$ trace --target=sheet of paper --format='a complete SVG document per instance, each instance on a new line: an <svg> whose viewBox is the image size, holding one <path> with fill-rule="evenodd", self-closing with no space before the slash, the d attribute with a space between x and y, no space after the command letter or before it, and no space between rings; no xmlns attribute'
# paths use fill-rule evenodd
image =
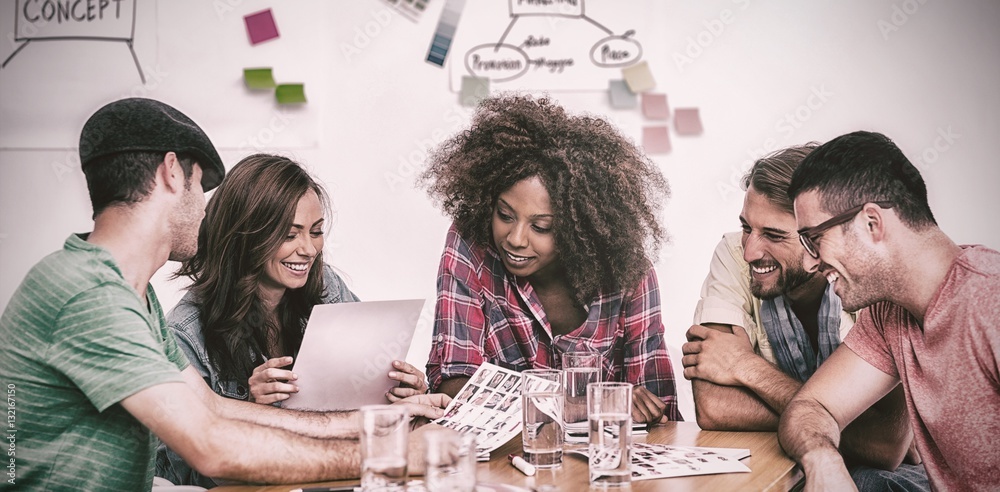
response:
<svg viewBox="0 0 1000 492"><path fill-rule="evenodd" d="M703 129L698 108L676 108L674 112L674 127L678 135L698 135L702 133Z"/></svg>
<svg viewBox="0 0 1000 492"><path fill-rule="evenodd" d="M397 383L386 376L392 369L392 360L404 360L409 349L425 299L353 302L314 305L307 324L302 343L292 370L298 377L299 392L293 394L282 404L284 408L325 411L355 409L364 405L389 403L384 395Z"/></svg>
<svg viewBox="0 0 1000 492"><path fill-rule="evenodd" d="M667 120L669 117L669 108L666 94L648 93L642 93L642 112L646 119L655 120Z"/></svg>
<svg viewBox="0 0 1000 492"><path fill-rule="evenodd" d="M668 129L666 126L643 127L642 145L646 154L662 154L669 153L671 149L671 144Z"/></svg>
<svg viewBox="0 0 1000 492"><path fill-rule="evenodd" d="M469 76L463 76L462 81L462 85L460 95L460 104L464 106L476 106L482 100L489 96L490 90L490 80L486 78L481 78Z"/></svg>
<svg viewBox="0 0 1000 492"><path fill-rule="evenodd" d="M477 451L480 455L489 453L520 434L522 427L521 400L521 374L484 362L458 393L445 410L445 415L434 423L465 433L477 433Z"/></svg>
<svg viewBox="0 0 1000 492"><path fill-rule="evenodd" d="M620 109L630 109L635 108L638 104L638 99L635 93L632 92L624 80L609 80L609 95L611 108Z"/></svg>
<svg viewBox="0 0 1000 492"><path fill-rule="evenodd" d="M255 45L265 41L279 37L279 35L271 9L267 9L262 11L248 15L244 17L246 28L251 45Z"/></svg>
<svg viewBox="0 0 1000 492"><path fill-rule="evenodd" d="M655 88L655 80L649 67L648 62L644 61L622 69L622 74L624 79L628 85L629 89L634 93L641 93Z"/></svg>
<svg viewBox="0 0 1000 492"><path fill-rule="evenodd" d="M289 104L306 103L306 98L304 92L304 84L283 84L276 86L275 91L276 99L279 104Z"/></svg>
<svg viewBox="0 0 1000 492"><path fill-rule="evenodd" d="M688 476L728 473L746 473L751 471L746 465L740 462L738 456L747 457L750 453L748 449L706 448L652 444L632 441L632 481ZM568 452L588 456L588 448L569 449Z"/></svg>
<svg viewBox="0 0 1000 492"><path fill-rule="evenodd" d="M244 79L246 86L250 89L260 90L263 89L273 89L276 85L273 76L271 68L244 68Z"/></svg>

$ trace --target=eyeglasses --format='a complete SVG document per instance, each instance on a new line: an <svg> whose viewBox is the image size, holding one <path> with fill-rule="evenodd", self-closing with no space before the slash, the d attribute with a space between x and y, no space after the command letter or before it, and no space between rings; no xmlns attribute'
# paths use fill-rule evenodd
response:
<svg viewBox="0 0 1000 492"><path fill-rule="evenodd" d="M804 228L798 230L799 238L802 245L810 256L815 259L819 259L819 251L816 242L822 233L835 226L843 224L849 221L869 203L872 203L882 208L891 208L894 202L880 201L876 202L867 202L846 211L825 221L817 226Z"/></svg>

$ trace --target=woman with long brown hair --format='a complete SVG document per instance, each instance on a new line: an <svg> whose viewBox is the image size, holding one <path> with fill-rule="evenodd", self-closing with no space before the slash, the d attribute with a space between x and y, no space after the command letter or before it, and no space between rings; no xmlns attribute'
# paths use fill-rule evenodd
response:
<svg viewBox="0 0 1000 492"><path fill-rule="evenodd" d="M280 156L259 154L243 158L230 172L209 201L199 234L197 254L181 266L176 276L187 276L193 281L188 292L168 316L168 324L193 367L198 370L212 390L225 397L267 404L278 404L297 390L294 373L287 369L301 344L306 322L313 306L322 303L357 302L358 298L323 259L324 234L330 207L324 188L294 161ZM199 475L178 456L162 447L157 458L157 474L179 484L215 485L213 480ZM389 377L401 383L389 393L393 400L427 391L422 372L403 361L394 361Z"/></svg>

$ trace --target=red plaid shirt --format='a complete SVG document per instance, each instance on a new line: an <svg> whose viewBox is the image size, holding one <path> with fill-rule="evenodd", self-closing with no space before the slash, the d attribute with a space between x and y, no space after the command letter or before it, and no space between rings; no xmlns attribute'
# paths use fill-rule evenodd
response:
<svg viewBox="0 0 1000 492"><path fill-rule="evenodd" d="M472 376L480 364L486 361L516 371L537 368L560 368L562 353L572 351L594 351L602 354L604 381L625 381L646 387L667 405L665 413L670 420L682 420L677 404L674 374L664 340L664 329L660 315L660 298L656 276L653 268L631 293L599 294L587 307L588 317L584 324L570 333L554 337L542 306L528 280L510 274L493 248L476 245L464 240L452 225L448 234L439 269L433 343L427 366L428 381L432 390L436 390L443 380L460 376Z"/></svg>

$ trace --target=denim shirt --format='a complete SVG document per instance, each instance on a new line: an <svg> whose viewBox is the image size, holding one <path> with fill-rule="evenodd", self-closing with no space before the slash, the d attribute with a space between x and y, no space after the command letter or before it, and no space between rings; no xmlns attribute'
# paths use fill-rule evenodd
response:
<svg viewBox="0 0 1000 492"><path fill-rule="evenodd" d="M200 306L193 293L189 291L167 316L167 322L171 331L175 336L178 346L187 357L191 365L204 379L207 385L215 392L223 397L247 401L250 397L248 380L222 379L219 374L210 362L205 343L200 316ZM195 485L211 489L217 485L212 479L203 476L193 469L178 455L168 448L161 442L157 450L156 469L156 476L165 478L177 485ZM357 302L361 300L349 289L340 276L336 274L330 266L323 264L324 293L321 298L321 304L331 304L345 302ZM246 356L263 364L264 359L263 355L250 352Z"/></svg>

